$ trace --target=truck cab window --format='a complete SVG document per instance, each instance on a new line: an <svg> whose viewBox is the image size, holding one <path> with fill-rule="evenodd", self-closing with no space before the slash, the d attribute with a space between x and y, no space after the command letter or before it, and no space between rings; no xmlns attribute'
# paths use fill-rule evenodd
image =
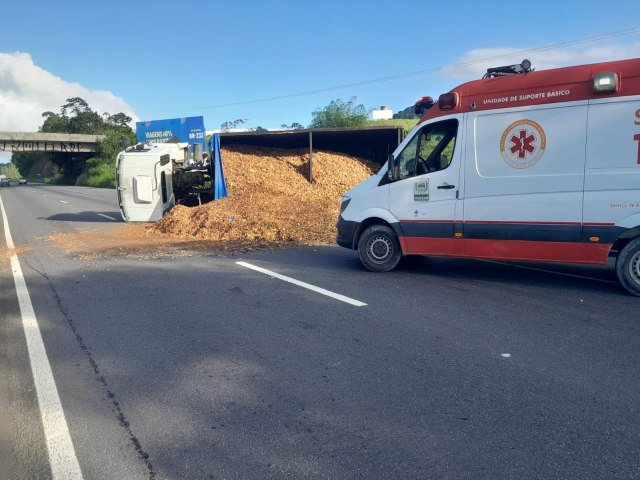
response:
<svg viewBox="0 0 640 480"><path fill-rule="evenodd" d="M427 125L417 132L398 157L399 179L402 179L446 169L450 165L455 147L455 142L458 126L458 120L451 119Z"/></svg>

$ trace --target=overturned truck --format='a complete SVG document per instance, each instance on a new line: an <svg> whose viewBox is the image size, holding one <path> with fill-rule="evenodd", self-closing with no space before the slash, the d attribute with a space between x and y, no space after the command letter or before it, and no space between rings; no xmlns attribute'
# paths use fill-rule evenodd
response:
<svg viewBox="0 0 640 480"><path fill-rule="evenodd" d="M195 205L209 202L213 199L212 186L213 171L209 159L191 159L188 143L178 143L174 141L163 143L140 143L119 153L116 162L116 183L120 212L125 222L151 222L159 220L176 204Z"/></svg>

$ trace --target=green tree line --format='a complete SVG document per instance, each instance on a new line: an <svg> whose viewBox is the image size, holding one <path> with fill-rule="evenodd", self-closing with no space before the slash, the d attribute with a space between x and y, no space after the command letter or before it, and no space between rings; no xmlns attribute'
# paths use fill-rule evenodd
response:
<svg viewBox="0 0 640 480"><path fill-rule="evenodd" d="M128 125L133 119L122 112L112 115L105 113L101 115L92 109L85 100L79 97L68 98L65 104L61 106L60 113L48 111L42 114L44 120L38 131L44 133L57 133L105 135L105 139L98 144L97 152L89 154L49 152L14 152L11 160L24 178L41 178L49 183L72 184L99 187L115 187L115 162L117 153L123 149L125 145L135 143L136 137L134 130Z"/></svg>

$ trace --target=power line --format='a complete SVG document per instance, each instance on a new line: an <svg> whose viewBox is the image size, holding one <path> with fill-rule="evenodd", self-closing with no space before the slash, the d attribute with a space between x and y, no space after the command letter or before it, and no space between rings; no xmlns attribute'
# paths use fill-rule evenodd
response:
<svg viewBox="0 0 640 480"><path fill-rule="evenodd" d="M404 78L440 72L475 65L481 63L485 64L489 61L517 55L524 55L584 44L631 34L640 32L640 27L634 27L626 29L594 36L581 39L542 46L530 49L526 49L475 60L421 70L363 81L289 94L264 98L198 107L187 109L173 110L171 112L201 110L207 110L275 101L335 91L355 87L387 82Z"/></svg>

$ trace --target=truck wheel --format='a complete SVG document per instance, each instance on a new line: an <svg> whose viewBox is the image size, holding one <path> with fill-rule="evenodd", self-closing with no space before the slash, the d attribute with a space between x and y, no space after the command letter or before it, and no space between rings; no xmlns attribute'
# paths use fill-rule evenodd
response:
<svg viewBox="0 0 640 480"><path fill-rule="evenodd" d="M359 257L363 265L369 270L375 272L386 272L391 270L396 267L401 258L402 253L398 239L395 233L391 228L384 225L372 225L365 230L361 236L358 243L358 249Z"/></svg>
<svg viewBox="0 0 640 480"><path fill-rule="evenodd" d="M629 243L622 251L618 257L616 263L616 272L619 280L625 289L634 295L640 296L640 237Z"/></svg>

